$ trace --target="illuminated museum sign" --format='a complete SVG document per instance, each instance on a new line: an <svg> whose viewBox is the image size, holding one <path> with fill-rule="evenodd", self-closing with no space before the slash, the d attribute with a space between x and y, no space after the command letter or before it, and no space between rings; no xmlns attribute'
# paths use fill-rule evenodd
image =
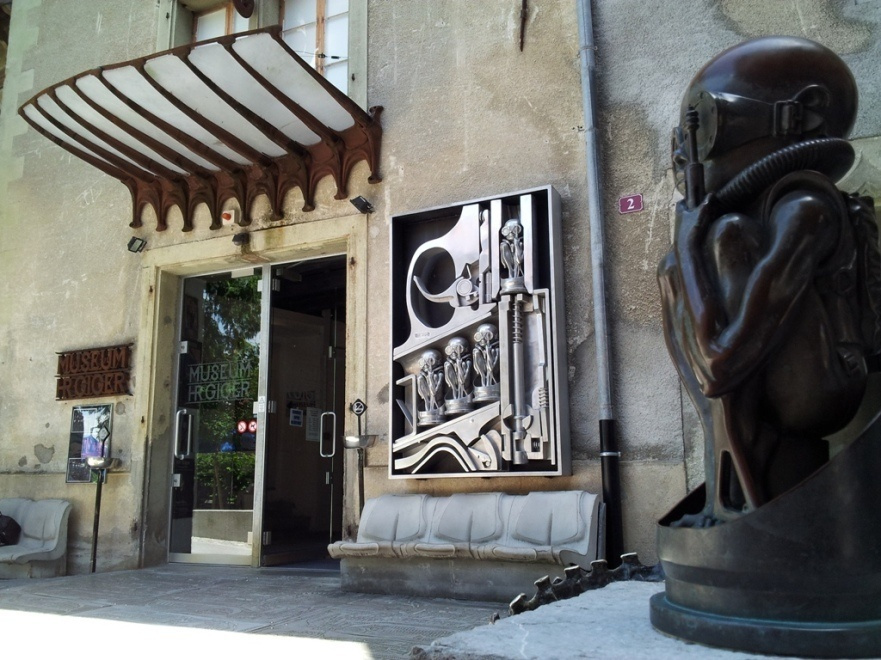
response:
<svg viewBox="0 0 881 660"><path fill-rule="evenodd" d="M131 345L121 345L64 352L58 354L56 393L56 400L80 399L131 394L129 388L131 364Z"/></svg>

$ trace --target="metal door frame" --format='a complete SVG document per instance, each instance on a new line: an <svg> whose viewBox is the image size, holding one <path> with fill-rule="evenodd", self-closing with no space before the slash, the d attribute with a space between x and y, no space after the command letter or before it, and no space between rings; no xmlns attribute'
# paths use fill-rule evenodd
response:
<svg viewBox="0 0 881 660"><path fill-rule="evenodd" d="M345 484L347 469L343 447L346 402L349 389L347 372L348 362L346 357L340 366L336 354L339 349L339 339L337 335L339 322L334 314L324 322L332 327L328 347L335 351L333 371L330 387L331 392L330 407L321 414L321 429L316 450L321 457L340 461L342 488L339 516L334 516L334 486L331 486L329 532L332 536L335 530L343 532L345 517ZM291 265L319 260L338 259L345 265L348 258L347 252L339 251L320 255L284 260L268 264L263 274L269 273L269 277L262 282L263 289L270 291L268 309L261 308L261 333L264 323L268 324L269 332L261 334L260 353L261 370L258 377L258 390L266 392L267 400L269 399L272 353L272 298L271 283L273 270L279 266ZM259 511L256 491L254 504L255 510L252 538L259 539L259 546L256 540L252 547L254 566L263 566L265 490L266 432L269 425L258 420L259 429L263 433L258 435L258 445L261 449L255 464L255 470L260 470ZM325 424L332 425L333 446L325 454L324 431ZM350 282L346 279L344 305L347 309L350 302L349 289ZM272 423L285 424L284 418L275 409ZM342 410L336 406L338 395L342 397ZM339 369L343 374L342 383L337 381ZM325 422L325 416L332 416L332 421ZM266 355L266 369L263 371L264 357ZM280 411L281 405L278 401L274 402ZM255 490L258 485L255 478Z"/></svg>
<svg viewBox="0 0 881 660"><path fill-rule="evenodd" d="M172 399L172 417L176 428L179 407L177 403L180 372L179 350L181 339L181 320L183 316L184 280L250 269L261 269L260 290L260 334L256 407L257 431L255 441L254 493L251 531L252 540L250 556L202 553L175 553L168 550L167 558L169 562L232 565L261 566L263 551L263 524L264 518L267 417L270 413L268 396L271 362L272 280L274 267L309 261L320 257L309 256L298 259L285 259L242 268L213 269L181 276L178 281L177 322L175 330L175 362L173 372L174 393ZM169 495L167 543L170 549L173 514ZM173 482L175 443L173 439L168 470ZM346 252L324 254L321 258L332 257L346 258ZM347 284L346 297L349 296Z"/></svg>
<svg viewBox="0 0 881 660"><path fill-rule="evenodd" d="M173 517L172 498L169 493L167 544L167 561L175 563L189 563L254 566L255 548L258 562L262 548L262 539L257 531L262 525L262 495L265 442L266 407L268 375L267 319L271 305L271 273L273 264L265 263L241 268L213 269L181 276L178 280L177 325L175 329L175 362L173 372L174 391L172 399L173 435L168 471L171 476L170 490L174 488L173 481L176 443L178 404L178 388L180 384L180 350L185 280L251 269L261 269L260 290L260 340L259 349L257 403L257 431L255 441L254 497L252 512L252 550L250 555L235 555L204 553L175 553L170 550ZM259 510L260 525L256 524ZM262 400L263 412L258 408Z"/></svg>
<svg viewBox="0 0 881 660"><path fill-rule="evenodd" d="M347 343L345 401L366 397L367 379L368 309L368 268L369 224L361 214L352 213L315 222L262 228L248 232L252 238L247 252L230 242L228 234L203 240L161 243L141 253L140 297L144 304L137 328L134 359L134 409L142 412L138 434L144 437L140 456L133 459L132 477L140 482L142 498L136 515L139 535L138 566L153 566L169 561L169 531L171 515L171 415L176 408L169 383L174 382L179 366L177 356L181 287L183 278L258 266L262 267L335 255L345 255L348 267L346 290ZM343 454L344 470L344 494L358 493L357 458L352 451ZM343 508L343 529L358 525L359 507L350 505ZM355 417L344 410L345 420L339 424L345 434L355 423ZM261 549L259 534L253 555L258 557Z"/></svg>

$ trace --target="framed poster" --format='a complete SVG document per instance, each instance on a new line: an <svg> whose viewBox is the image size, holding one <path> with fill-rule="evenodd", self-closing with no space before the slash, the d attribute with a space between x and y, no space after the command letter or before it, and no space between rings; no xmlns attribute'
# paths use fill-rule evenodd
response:
<svg viewBox="0 0 881 660"><path fill-rule="evenodd" d="M83 406L73 406L72 411L66 479L66 483L91 483L91 471L86 462L87 457L104 456L105 448L109 448L112 424L112 404L98 404Z"/></svg>

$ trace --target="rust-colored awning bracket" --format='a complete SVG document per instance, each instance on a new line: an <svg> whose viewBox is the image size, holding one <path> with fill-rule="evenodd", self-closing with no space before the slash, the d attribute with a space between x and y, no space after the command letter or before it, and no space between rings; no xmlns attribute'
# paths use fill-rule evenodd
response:
<svg viewBox="0 0 881 660"><path fill-rule="evenodd" d="M193 44L122 63L87 71L40 92L19 109L19 114L42 135L129 187L133 200L132 228L141 226L141 215L146 205L152 206L158 218L157 230L165 230L168 210L178 205L184 218L183 231L192 230L195 207L204 202L210 211L213 230L221 226L219 214L224 203L234 198L242 208L240 224L249 224L251 206L257 195L267 194L273 214L279 214L287 191L299 186L304 198L303 212L314 210L314 191L319 180L330 174L337 185L336 199L346 199L348 178L355 164L365 159L370 169L369 183L379 182L378 165L381 140L380 106L366 112L312 69L283 42L279 25Z"/></svg>

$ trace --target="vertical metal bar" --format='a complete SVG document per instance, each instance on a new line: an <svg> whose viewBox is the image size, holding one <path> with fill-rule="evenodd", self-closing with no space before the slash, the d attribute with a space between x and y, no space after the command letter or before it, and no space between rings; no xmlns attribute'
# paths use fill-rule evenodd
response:
<svg viewBox="0 0 881 660"><path fill-rule="evenodd" d="M100 514L102 487L103 481L106 474L106 470L91 470L91 474L97 474L97 481L93 525L92 539L90 561L90 573L94 573L96 569L96 560L98 537Z"/></svg>
<svg viewBox="0 0 881 660"><path fill-rule="evenodd" d="M334 477L334 460L336 444L336 415L337 389L337 345L338 341L337 330L337 308L335 304L330 316L331 321L332 365L332 408L334 412L333 440L333 444L334 449L331 454L331 463L330 468L331 482L330 501L329 524L329 543L333 543L334 519L334 492L335 488Z"/></svg>
<svg viewBox="0 0 881 660"><path fill-rule="evenodd" d="M522 305L522 299L520 295L512 295L512 317L511 340L512 352L511 359L513 370L513 404L512 445L512 461L516 466L528 463L527 449L525 445L527 435L524 423L526 409L525 405L524 342L524 325Z"/></svg>
<svg viewBox="0 0 881 660"><path fill-rule="evenodd" d="M266 266L262 268L261 290L259 361L257 400L264 402L263 412L258 412L257 417L258 426L255 441L254 503L252 518L252 566L257 567L261 565L263 546L264 501L266 454L267 407L265 403L268 399L271 338L272 288L272 266Z"/></svg>

